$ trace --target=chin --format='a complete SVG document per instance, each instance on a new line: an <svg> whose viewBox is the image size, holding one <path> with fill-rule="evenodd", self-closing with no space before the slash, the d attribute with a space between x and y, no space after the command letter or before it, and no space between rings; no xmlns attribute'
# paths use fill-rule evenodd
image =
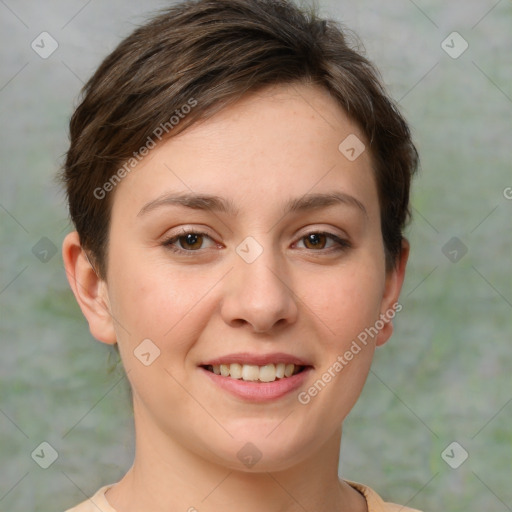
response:
<svg viewBox="0 0 512 512"><path fill-rule="evenodd" d="M291 432L283 426L281 432L277 422L272 422L272 428L268 428L268 423L264 421L264 427L259 428L253 423L245 429L241 428L229 430L234 438L224 439L215 449L212 441L209 445L210 450L215 453L216 462L232 470L251 473L283 471L295 466L308 458L315 450L319 448L313 439L309 439L295 431ZM317 435L317 439L322 437Z"/></svg>

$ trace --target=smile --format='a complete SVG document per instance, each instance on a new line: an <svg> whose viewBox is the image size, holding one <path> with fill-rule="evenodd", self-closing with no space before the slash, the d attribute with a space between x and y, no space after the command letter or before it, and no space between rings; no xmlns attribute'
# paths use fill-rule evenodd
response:
<svg viewBox="0 0 512 512"><path fill-rule="evenodd" d="M279 379L286 379L303 371L306 367L291 363L285 364L286 363L267 364L262 366L246 364L232 363L231 364L209 365L204 366L205 369L215 374L234 379L238 379L249 382L265 382L263 383L273 382Z"/></svg>

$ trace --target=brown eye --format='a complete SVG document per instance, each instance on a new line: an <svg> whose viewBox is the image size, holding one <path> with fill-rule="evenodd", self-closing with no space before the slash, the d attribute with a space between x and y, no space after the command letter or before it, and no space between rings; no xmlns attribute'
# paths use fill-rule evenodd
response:
<svg viewBox="0 0 512 512"><path fill-rule="evenodd" d="M163 246L178 254L187 255L193 255L193 253L198 252L202 249L203 244L206 239L212 240L210 236L205 233L193 231L182 231L181 234L175 236L163 242Z"/></svg>
<svg viewBox="0 0 512 512"><path fill-rule="evenodd" d="M178 237L177 241L178 240L182 249L200 249L202 244L203 236L202 234L194 233L188 233L188 234Z"/></svg>
<svg viewBox="0 0 512 512"><path fill-rule="evenodd" d="M326 234L320 233L312 233L302 238L305 242L305 246L308 248L317 249L324 249L326 244L327 238Z"/></svg>
<svg viewBox="0 0 512 512"><path fill-rule="evenodd" d="M300 238L299 243L303 241L305 248L315 252L321 252L325 253L329 252L342 251L346 250L352 247L351 243L347 240L341 238L331 233L325 232L312 232ZM330 240L332 245L327 246Z"/></svg>

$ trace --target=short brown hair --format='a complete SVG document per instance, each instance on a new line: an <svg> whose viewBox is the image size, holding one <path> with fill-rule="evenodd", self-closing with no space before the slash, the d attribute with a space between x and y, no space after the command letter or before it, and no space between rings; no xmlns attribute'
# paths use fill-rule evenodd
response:
<svg viewBox="0 0 512 512"><path fill-rule="evenodd" d="M98 195L96 191L113 189L112 177L122 178L121 166L134 157L154 136L157 127L166 127L166 138L179 133L199 119L207 118L246 94L270 85L298 83L316 84L325 88L366 135L373 159L381 212L381 225L388 269L395 265L400 251L403 229L410 217L409 204L410 180L418 166L418 155L405 120L382 86L378 72L366 58L349 44L346 31L337 22L320 18L314 8L300 9L288 0L193 0L177 4L158 14L126 38L101 64L82 90L83 97L70 122L70 146L59 177L65 183L71 218L78 232L82 246L93 259L97 271L105 280L110 216L114 193ZM193 103L176 125L169 120L179 115L184 107Z"/></svg>

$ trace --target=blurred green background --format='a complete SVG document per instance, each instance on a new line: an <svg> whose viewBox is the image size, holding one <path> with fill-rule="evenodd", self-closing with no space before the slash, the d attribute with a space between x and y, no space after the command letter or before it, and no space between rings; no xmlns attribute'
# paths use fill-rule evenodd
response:
<svg viewBox="0 0 512 512"><path fill-rule="evenodd" d="M511 252L512 186L512 4L511 0L433 2L424 0L360 1L319 1L322 12L341 21L360 35L369 57L377 64L390 91L410 121L422 160L422 169L414 184L412 201L414 219L408 230L412 251L394 338L379 350L363 393L344 426L340 475L370 485L387 499L425 510L505 512L512 509L512 291ZM67 284L60 254L61 241L70 229L63 194L52 180L67 148L67 125L81 87L105 55L151 11L170 4L162 1L7 0L0 2L0 23L2 38L0 79L1 139L0 213L2 250L0 267L1 341L0 376L0 511L61 511L88 497L102 485L118 481L130 465L133 457L133 432L129 392L115 353L94 340ZM58 459L47 469L39 468L30 455L45 440L58 451ZM44 60L31 47L31 42L45 30L59 43L56 51ZM470 455L464 463L453 469L461 459L462 448ZM442 48L453 54L468 44L467 50L455 59ZM454 440L460 447L443 452Z"/></svg>

